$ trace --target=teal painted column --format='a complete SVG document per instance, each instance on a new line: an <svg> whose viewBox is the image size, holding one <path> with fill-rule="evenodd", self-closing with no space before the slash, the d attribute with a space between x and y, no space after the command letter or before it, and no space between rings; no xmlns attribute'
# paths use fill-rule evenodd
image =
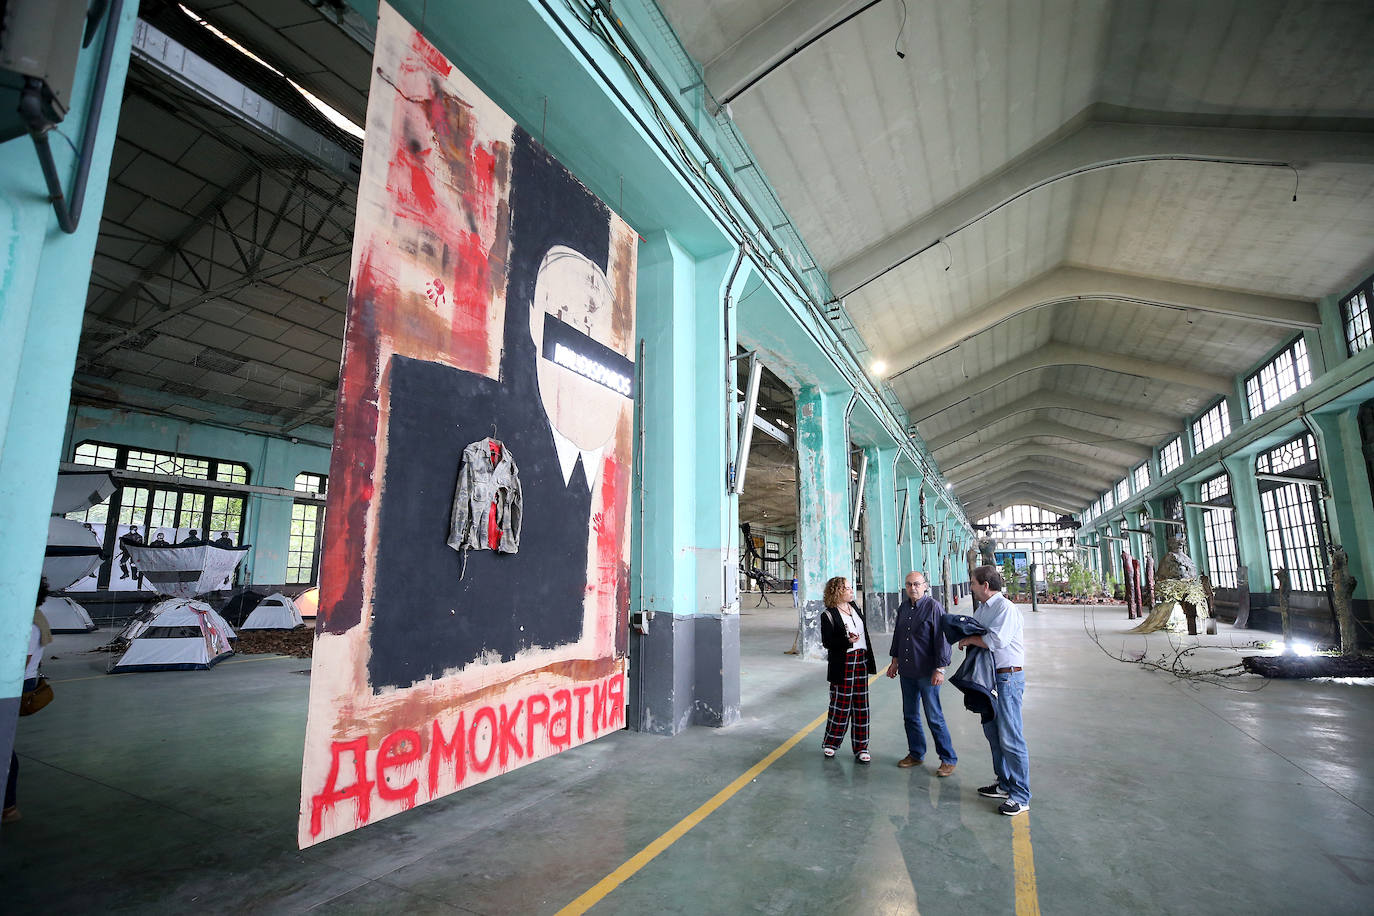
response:
<svg viewBox="0 0 1374 916"><path fill-rule="evenodd" d="M1241 454L1222 458L1222 463L1229 475L1237 541L1238 562L1247 567L1247 582L1252 595L1273 592L1276 588L1271 573L1263 524L1262 510L1254 476L1254 456Z"/></svg>
<svg viewBox="0 0 1374 916"><path fill-rule="evenodd" d="M1342 411L1313 414L1320 441L1319 446L1325 458L1323 470L1331 497L1325 501L1334 543L1345 547L1350 558L1350 574L1358 579L1354 598L1367 600L1374 592L1369 585L1374 572L1374 523L1374 496L1371 492L1358 421L1358 406L1350 406Z"/></svg>
<svg viewBox="0 0 1374 916"><path fill-rule="evenodd" d="M1186 546L1189 554L1198 565L1199 569L1208 573L1215 587L1215 577L1212 573L1207 558L1204 527L1206 511L1186 506L1190 502L1197 502L1200 496L1200 483L1184 482L1179 484L1179 490L1185 504L1183 509L1186 535Z"/></svg>
<svg viewBox="0 0 1374 916"><path fill-rule="evenodd" d="M26 136L0 144L0 437L0 525L11 537L0 557L0 759L9 760L36 593L66 422L71 383L125 79L137 3L126 3L114 34L113 54L78 232L68 235L59 230L32 141ZM84 130L98 60L108 25L80 55L68 118L60 126L79 145ZM73 188L74 157L67 143L54 135L51 145L64 189Z"/></svg>
<svg viewBox="0 0 1374 916"><path fill-rule="evenodd" d="M796 403L796 430L799 490L798 547L801 601L799 612L802 654L810 659L824 656L820 642L819 619L824 608L823 591L826 580L836 576L853 577L850 523L850 481L845 413L851 397L850 391L827 392L808 387L798 391Z"/></svg>
<svg viewBox="0 0 1374 916"><path fill-rule="evenodd" d="M865 611L870 628L888 632L895 617L896 606L900 602L903 573L899 570L894 495L896 446L880 447L869 446L864 449L868 462L865 484L866 552L869 559L870 573L865 596Z"/></svg>
<svg viewBox="0 0 1374 916"><path fill-rule="evenodd" d="M731 254L697 262L669 234L657 233L641 244L638 263L637 328L645 347L635 421L643 436L636 443L639 484L632 499L631 610L654 613L645 633L631 633L630 725L640 730L672 735L693 724L722 725L739 718L738 602L734 596L737 499L726 495L726 467L732 418L726 416L726 322L722 289L735 258Z"/></svg>

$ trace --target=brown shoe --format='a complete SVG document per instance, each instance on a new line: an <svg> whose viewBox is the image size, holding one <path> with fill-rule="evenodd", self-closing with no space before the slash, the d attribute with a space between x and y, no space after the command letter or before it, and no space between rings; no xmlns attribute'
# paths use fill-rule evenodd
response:
<svg viewBox="0 0 1374 916"><path fill-rule="evenodd" d="M945 763L941 763L936 772L937 776L942 777L947 777L954 773L956 768L954 764Z"/></svg>
<svg viewBox="0 0 1374 916"><path fill-rule="evenodd" d="M915 758L910 755L908 755L897 763L898 768L910 768L920 766L924 761L920 758Z"/></svg>

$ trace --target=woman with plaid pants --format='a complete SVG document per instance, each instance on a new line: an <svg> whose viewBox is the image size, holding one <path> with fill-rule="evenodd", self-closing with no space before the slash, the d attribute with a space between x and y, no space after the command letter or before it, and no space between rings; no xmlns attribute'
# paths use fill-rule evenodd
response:
<svg viewBox="0 0 1374 916"><path fill-rule="evenodd" d="M865 620L854 602L855 593L846 577L834 577L827 582L824 591L825 610L821 616L821 639L828 653L828 680L830 684L830 700L823 743L823 754L832 759L841 745L846 729L850 732L851 746L858 762L865 765L871 762L868 746L869 732L869 676L877 673L876 661L868 634Z"/></svg>

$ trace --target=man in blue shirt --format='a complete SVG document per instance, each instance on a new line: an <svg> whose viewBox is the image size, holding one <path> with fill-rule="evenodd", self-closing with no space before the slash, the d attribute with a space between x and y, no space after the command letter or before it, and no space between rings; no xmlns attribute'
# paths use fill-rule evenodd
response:
<svg viewBox="0 0 1374 916"><path fill-rule="evenodd" d="M939 690L945 679L945 670L950 660L951 649L942 632L939 621L945 610L928 592L928 582L923 572L911 572L906 576L904 599L898 608L890 653L892 659L886 673L889 678L900 675L904 721L909 754L896 765L905 769L921 765L926 749L926 740L919 714L923 705L941 763L936 776L945 777L954 773L957 758L941 708Z"/></svg>
<svg viewBox="0 0 1374 916"><path fill-rule="evenodd" d="M958 642L960 649L974 644L992 651L996 670L995 719L982 725L991 749L992 762L997 781L976 791L984 797L1008 799L999 807L999 813L1011 816L1030 810L1029 757L1023 733L1022 702L1025 686L1024 664L1023 617L1019 608L1002 594L1004 584L1000 573L995 566L981 566L974 569L970 589L979 604L972 617L988 630L984 635L966 637Z"/></svg>

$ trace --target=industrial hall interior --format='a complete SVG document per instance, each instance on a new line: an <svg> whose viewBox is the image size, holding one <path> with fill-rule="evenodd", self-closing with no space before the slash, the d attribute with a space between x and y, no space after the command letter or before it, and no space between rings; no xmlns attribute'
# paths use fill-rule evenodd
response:
<svg viewBox="0 0 1374 916"><path fill-rule="evenodd" d="M0 0L0 533L0 753L8 773L0 834L0 909L85 913L840 914L1371 913L1374 890L1374 3L1339 0Z"/></svg>

